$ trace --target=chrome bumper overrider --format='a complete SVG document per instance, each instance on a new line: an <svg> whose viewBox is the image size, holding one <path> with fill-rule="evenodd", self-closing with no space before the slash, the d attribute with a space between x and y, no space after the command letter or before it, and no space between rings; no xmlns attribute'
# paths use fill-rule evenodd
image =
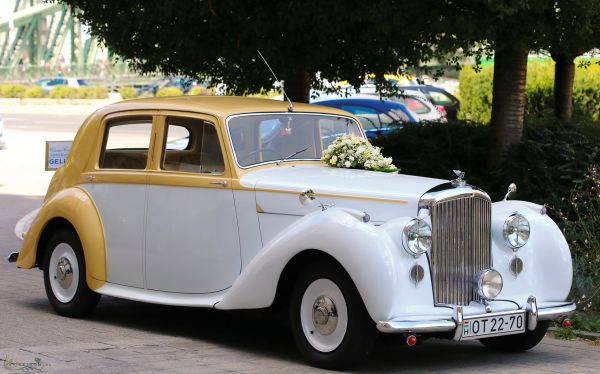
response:
<svg viewBox="0 0 600 374"><path fill-rule="evenodd" d="M536 301L534 297L530 297L525 307L521 309L517 309L510 311L505 311L498 313L492 313L481 315L473 315L464 316L462 307L456 307L454 313L454 317L440 318L422 318L399 319L387 321L381 321L377 322L377 327L379 331L386 333L420 333L424 334L431 333L450 332L454 331L454 339L459 341L463 330L456 327L461 326L464 318L470 318L482 316L492 316L521 311L526 312L527 320L527 329L532 330L537 326L537 321L542 320L550 320L561 317L566 317L576 310L576 303L566 303L562 305L538 308Z"/></svg>

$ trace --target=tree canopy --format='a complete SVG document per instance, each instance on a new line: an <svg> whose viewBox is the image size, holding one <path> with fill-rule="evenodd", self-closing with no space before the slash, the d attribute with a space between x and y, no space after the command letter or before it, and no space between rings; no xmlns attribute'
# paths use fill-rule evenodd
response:
<svg viewBox="0 0 600 374"><path fill-rule="evenodd" d="M408 1L340 1L332 0L310 1L283 1L261 0L257 1L227 0L152 0L140 1L58 0L79 9L82 21L91 26L92 33L108 44L113 52L131 62L132 66L142 72L161 72L165 74L181 74L226 84L229 92L233 94L253 93L272 86L274 80L257 53L257 48L261 51L279 78L285 81L286 90L293 100L308 101L309 87L321 88L322 82L346 80L357 86L363 83L366 74L374 74L383 85L383 74L406 65L415 65L433 56L432 42L440 43L428 30L417 25L433 24L432 17L413 18L420 11L427 14L421 5L408 5Z"/></svg>

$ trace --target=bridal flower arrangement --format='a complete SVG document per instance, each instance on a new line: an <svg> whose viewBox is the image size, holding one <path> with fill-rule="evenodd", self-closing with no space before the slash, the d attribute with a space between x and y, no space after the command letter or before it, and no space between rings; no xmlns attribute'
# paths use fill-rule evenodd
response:
<svg viewBox="0 0 600 374"><path fill-rule="evenodd" d="M396 172L400 170L392 164L392 158L383 156L379 147L372 146L366 139L352 135L344 135L336 138L323 152L322 161L331 167L346 168L361 169L385 172Z"/></svg>

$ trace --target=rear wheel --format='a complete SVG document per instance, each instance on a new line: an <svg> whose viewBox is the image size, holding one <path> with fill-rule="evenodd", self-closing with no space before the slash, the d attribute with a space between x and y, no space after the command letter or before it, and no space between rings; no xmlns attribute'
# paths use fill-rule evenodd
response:
<svg viewBox="0 0 600 374"><path fill-rule="evenodd" d="M81 317L90 313L98 304L100 296L89 289L86 282L85 260L79 238L72 230L60 229L53 234L46 247L44 265L44 281L47 296L54 310L61 315L71 317Z"/></svg>
<svg viewBox="0 0 600 374"><path fill-rule="evenodd" d="M340 369L349 367L366 358L377 336L375 325L368 314L360 296L349 276L339 265L331 263L315 263L305 268L297 280L291 294L290 314L292 334L298 348L305 358L312 364L319 367L331 369Z"/></svg>
<svg viewBox="0 0 600 374"><path fill-rule="evenodd" d="M544 337L548 329L550 321L538 321L537 327L533 330L527 330L525 333L519 334L480 339L481 343L488 348L505 352L519 352L526 351L536 346Z"/></svg>

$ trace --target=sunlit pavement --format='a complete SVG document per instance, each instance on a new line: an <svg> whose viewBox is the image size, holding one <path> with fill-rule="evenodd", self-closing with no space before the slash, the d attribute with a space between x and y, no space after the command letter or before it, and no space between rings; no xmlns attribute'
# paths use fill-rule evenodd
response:
<svg viewBox="0 0 600 374"><path fill-rule="evenodd" d="M46 299L41 270L20 270L3 260L7 254L19 247L20 242L13 233L15 223L23 216L40 205L52 173L43 171L44 145L45 140L68 140L72 138L83 116L5 115L8 148L0 151L0 313L0 373L45 372L78 373L110 373L151 372L204 373L237 372L245 373L320 372L302 361L284 324L267 314L238 314L188 308L180 308L152 305L103 297L97 310L87 319L79 320L64 318L53 313ZM380 339L369 360L357 368L357 372L435 372L502 373L506 372L589 373L600 371L600 347L578 341L564 341L546 337L541 344L529 352L520 354L501 354L489 351L477 342L456 343L451 341L429 340L414 348L404 347L400 339Z"/></svg>

